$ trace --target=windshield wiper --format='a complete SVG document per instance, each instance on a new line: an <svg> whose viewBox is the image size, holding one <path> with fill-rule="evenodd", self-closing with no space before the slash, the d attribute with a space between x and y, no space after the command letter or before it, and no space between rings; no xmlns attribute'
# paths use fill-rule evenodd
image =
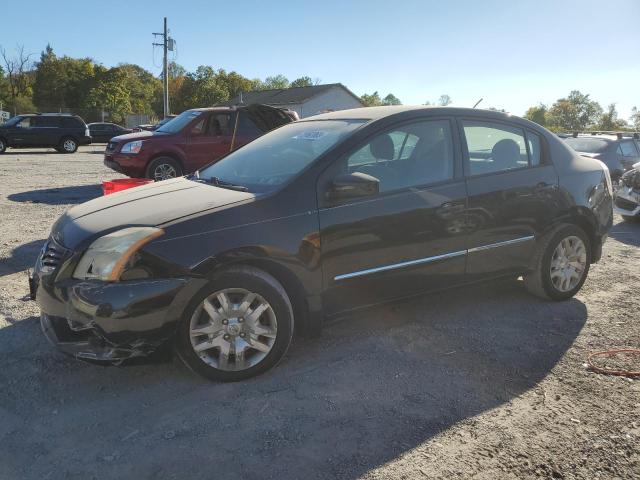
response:
<svg viewBox="0 0 640 480"><path fill-rule="evenodd" d="M244 186L240 185L236 185L226 181L222 180L218 177L214 176L204 180L208 183L222 188L226 188L232 190L247 192L248 188ZM202 181L202 179L199 180ZM198 177L199 179L199 174Z"/></svg>

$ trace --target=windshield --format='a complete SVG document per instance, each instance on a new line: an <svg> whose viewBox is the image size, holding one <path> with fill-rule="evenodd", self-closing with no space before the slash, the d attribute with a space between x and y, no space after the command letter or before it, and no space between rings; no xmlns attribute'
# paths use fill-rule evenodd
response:
<svg viewBox="0 0 640 480"><path fill-rule="evenodd" d="M181 130L194 119L203 113L200 111L189 110L182 113L176 117L168 121L161 126L155 131L159 132L172 133L176 133Z"/></svg>
<svg viewBox="0 0 640 480"><path fill-rule="evenodd" d="M7 126L12 126L18 123L18 122L23 118L19 116L15 116L7 121L2 125Z"/></svg>
<svg viewBox="0 0 640 480"><path fill-rule="evenodd" d="M238 150L228 155L218 162L198 172L201 180L223 182L246 187L249 191L257 193L273 190L300 172L314 161L322 154L360 126L366 120L316 120L291 123L262 136Z"/></svg>
<svg viewBox="0 0 640 480"><path fill-rule="evenodd" d="M606 140L590 138L571 137L565 139L566 143L572 148L576 151L580 152L589 153L602 153L608 148L609 144Z"/></svg>

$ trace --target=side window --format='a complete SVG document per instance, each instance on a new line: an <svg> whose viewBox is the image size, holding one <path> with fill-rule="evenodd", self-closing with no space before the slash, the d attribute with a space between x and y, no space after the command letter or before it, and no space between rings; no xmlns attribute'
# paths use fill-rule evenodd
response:
<svg viewBox="0 0 640 480"><path fill-rule="evenodd" d="M191 135L201 135L204 133L205 127L205 120L207 120L203 118L194 125L191 129Z"/></svg>
<svg viewBox="0 0 640 480"><path fill-rule="evenodd" d="M208 132L208 136L226 136L231 135L230 122L230 115L226 114L212 114L209 119Z"/></svg>
<svg viewBox="0 0 640 480"><path fill-rule="evenodd" d="M257 127L256 125L244 112L240 112L240 115L238 121L238 127L237 135L245 137L257 137L261 136L264 132Z"/></svg>
<svg viewBox="0 0 640 480"><path fill-rule="evenodd" d="M346 167L349 173L361 172L379 179L381 192L424 185L452 179L454 174L454 164L453 143L449 121L422 121L405 125L377 135L348 157Z"/></svg>
<svg viewBox="0 0 640 480"><path fill-rule="evenodd" d="M19 122L18 122L17 126L21 128L30 128L32 125L32 117L25 117Z"/></svg>
<svg viewBox="0 0 640 480"><path fill-rule="evenodd" d="M542 156L541 151L541 140L539 135L531 131L527 130L527 138L531 163L530 161L531 166L537 166L541 164L541 160Z"/></svg>
<svg viewBox="0 0 640 480"><path fill-rule="evenodd" d="M620 148L623 156L626 157L636 157L638 156L638 152L637 152L633 141L624 141L620 143Z"/></svg>
<svg viewBox="0 0 640 480"><path fill-rule="evenodd" d="M498 172L527 167L529 163L523 130L518 128L494 123L478 121L463 121L464 132L469 153L469 167L471 175L477 175Z"/></svg>

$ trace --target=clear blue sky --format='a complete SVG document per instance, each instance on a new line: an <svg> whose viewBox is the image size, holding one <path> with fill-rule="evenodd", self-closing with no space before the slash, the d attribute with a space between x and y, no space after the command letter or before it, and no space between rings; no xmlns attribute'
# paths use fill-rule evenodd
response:
<svg viewBox="0 0 640 480"><path fill-rule="evenodd" d="M78 57L88 56L109 67L122 62L134 62L158 74L161 57L158 50L153 58L151 32L161 31L163 15L168 17L170 30L178 45L176 60L190 71L203 64L235 71L252 78L282 73L291 80L302 75L320 78L324 83L341 82L358 94L378 90L383 96L392 91L405 105L435 101L444 92L451 96L455 105L469 106L483 96L482 106L502 108L520 116L528 107L542 101L548 105L574 88L590 94L604 106L614 101L625 119L634 105L640 107L640 0L449 0L435 1L421 0L223 1L185 0L121 1L31 0L27 2L11 0L4 3L0 44L11 51L18 42L37 55L49 42L57 54Z"/></svg>

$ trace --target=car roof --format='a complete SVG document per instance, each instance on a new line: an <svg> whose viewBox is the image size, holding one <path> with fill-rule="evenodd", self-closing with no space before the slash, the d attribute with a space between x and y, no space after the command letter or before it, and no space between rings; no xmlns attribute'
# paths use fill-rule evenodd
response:
<svg viewBox="0 0 640 480"><path fill-rule="evenodd" d="M576 139L589 139L602 140L608 142L613 142L621 140L615 136L611 135L598 135L584 134L580 134L576 136L570 135L566 137L565 136L565 140ZM626 138L631 139L631 137L623 137Z"/></svg>
<svg viewBox="0 0 640 480"><path fill-rule="evenodd" d="M394 115L406 112L411 112L420 111L429 112L435 115L480 116L484 118L492 118L496 120L512 120L516 119L522 121L523 119L502 112L491 110L456 107L444 107L421 105L414 106L404 105L398 106L388 106L366 107L324 113L305 118L301 121L316 120L366 120L370 121L377 120Z"/></svg>

